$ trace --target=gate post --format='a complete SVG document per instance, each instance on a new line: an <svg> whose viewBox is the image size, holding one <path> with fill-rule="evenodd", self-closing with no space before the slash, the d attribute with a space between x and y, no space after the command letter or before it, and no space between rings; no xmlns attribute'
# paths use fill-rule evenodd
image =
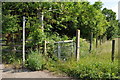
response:
<svg viewBox="0 0 120 80"><path fill-rule="evenodd" d="M79 57L80 51L80 30L77 30L76 33L76 58L78 62L79 60L79 59L80 55Z"/></svg>
<svg viewBox="0 0 120 80"><path fill-rule="evenodd" d="M26 19L25 21L25 16L23 16L23 67L25 63L25 23Z"/></svg>
<svg viewBox="0 0 120 80"><path fill-rule="evenodd" d="M45 56L47 52L46 49L46 39L44 42L44 54Z"/></svg>

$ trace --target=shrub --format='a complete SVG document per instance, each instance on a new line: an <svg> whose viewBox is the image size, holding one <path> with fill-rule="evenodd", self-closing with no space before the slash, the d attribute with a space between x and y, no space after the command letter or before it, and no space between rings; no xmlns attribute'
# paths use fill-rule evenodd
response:
<svg viewBox="0 0 120 80"><path fill-rule="evenodd" d="M31 52L28 56L27 63L27 67L32 70L42 70L45 63L44 59L42 55L43 54L39 54L38 51L31 51Z"/></svg>

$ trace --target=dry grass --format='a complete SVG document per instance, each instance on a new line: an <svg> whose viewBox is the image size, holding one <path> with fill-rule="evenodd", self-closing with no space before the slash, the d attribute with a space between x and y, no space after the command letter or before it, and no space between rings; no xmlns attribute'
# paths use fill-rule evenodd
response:
<svg viewBox="0 0 120 80"><path fill-rule="evenodd" d="M95 51L97 55L101 58L105 58L111 60L112 46L112 39L111 41L107 41L104 43L101 44L103 45L99 45L98 48L97 47ZM118 39L117 38L113 40L115 40L115 58L117 61L118 51Z"/></svg>

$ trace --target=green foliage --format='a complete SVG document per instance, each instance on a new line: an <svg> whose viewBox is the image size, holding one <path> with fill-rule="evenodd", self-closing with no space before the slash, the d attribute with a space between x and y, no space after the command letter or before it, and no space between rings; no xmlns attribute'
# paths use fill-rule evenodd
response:
<svg viewBox="0 0 120 80"><path fill-rule="evenodd" d="M44 58L42 54L38 53L38 51L31 51L31 53L29 53L27 60L27 64L26 65L29 69L34 70L42 70L45 63L44 62Z"/></svg>
<svg viewBox="0 0 120 80"><path fill-rule="evenodd" d="M7 64L11 64L17 61L21 61L21 58L22 54L15 52L12 47L8 47L4 46L6 47L2 46L3 51L2 52L2 62ZM3 50L8 50L8 49L12 51L7 52ZM19 64L21 64L20 62Z"/></svg>
<svg viewBox="0 0 120 80"><path fill-rule="evenodd" d="M111 39L115 37L114 36L118 35L118 29L119 31L118 25L118 21L116 19L116 13L111 10L110 10L106 8L105 7L102 11L102 12L106 17L106 21L107 19L108 25L106 27L106 31L107 32L103 33L107 35L107 39Z"/></svg>
<svg viewBox="0 0 120 80"><path fill-rule="evenodd" d="M102 6L102 2L96 2L92 5L88 2L65 2L67 3L61 2L56 2L52 3L46 2L27 2L23 3L23 2L18 3L14 2L3 2L2 8L3 14L2 13L3 19L3 24L2 29L3 27L3 33L7 34L11 32L17 32L22 31L23 20L23 16L27 17L26 18L26 40L28 39L32 39L32 41L29 41L25 43L27 44L31 44L31 48L43 42L44 40L49 41L56 41L67 40L71 38L75 40L74 36L75 36L76 29L80 29L81 31L81 37L87 39L88 41L90 37L90 33L93 32L94 36L92 36L98 38L96 37L107 35L108 38L111 38L118 33L115 32L118 30L117 25L118 27L118 22L116 21L116 17L115 13L111 10L105 9L101 10ZM66 73L71 76L79 78L110 78L111 76L117 78L118 76L117 69L116 65L117 66L116 62L112 64L107 60L105 59L98 61L98 57L99 56L95 57L95 54L91 56L90 54L88 58L86 55L88 52L89 43L85 41L82 39L80 39L80 43L81 51L80 49L81 54L81 58L79 62L78 63L73 60L72 60L65 62L61 62L54 57L51 58L53 59L48 60L45 67L48 69L55 71L56 70L62 71ZM32 70L39 70L43 69L44 64L45 64L43 56L36 51L35 52L31 51L29 55L28 53L27 67L31 69ZM16 54L12 55L10 54L12 53L4 53L3 56L3 60L9 61L7 62L9 63L14 62L16 59ZM42 31L41 17L40 13L44 13L43 23L44 25L44 31ZM48 52L53 55L53 44L51 44L47 46L49 46L52 48ZM63 49L64 53L63 55L66 55L67 49ZM113 72L110 72L111 68L112 68Z"/></svg>
<svg viewBox="0 0 120 80"><path fill-rule="evenodd" d="M13 53L9 53L3 52L2 55L2 61L5 63L9 64L14 62L15 60L15 55Z"/></svg>
<svg viewBox="0 0 120 80"><path fill-rule="evenodd" d="M102 78L100 79L104 78L108 78L111 79L111 78L115 79L116 77L118 80L119 76L117 72L118 72L118 66L117 61L114 63L109 62L111 61L105 60L107 61L101 60L97 60L97 57L93 56L88 56L90 57L82 58L81 59L79 62L75 62L77 61L71 59L70 61L64 62L60 62L60 61L56 63L54 62L49 63L49 65L47 65L49 70L53 71L57 71L55 70L59 71L59 70L67 74L72 77L77 78L87 79L94 78Z"/></svg>
<svg viewBox="0 0 120 80"><path fill-rule="evenodd" d="M102 8L103 3L99 1L97 3L96 1L93 5L97 10L98 8L98 10Z"/></svg>
<svg viewBox="0 0 120 80"><path fill-rule="evenodd" d="M117 51L115 54L115 61L113 62L111 62L111 54L110 47L111 49L110 44L111 46L110 42L108 42L100 47L101 48L95 49L98 51L93 52L93 50L91 54L84 55L86 54L86 51L83 49L87 46L85 45L89 45L85 40L81 39L80 38L81 45L79 46L81 46L80 50L84 52L81 52L80 55L80 61L77 62L74 58L72 58L66 61L61 61L57 60L55 61L51 59L50 60L47 64L46 67L48 70L53 71L61 72L61 70L64 74L65 73L69 76L76 78L89 79L91 78L96 79L96 78L99 79L104 79L102 78L107 79L105 78L110 79L119 79L120 77L118 71L118 61L116 57L117 55L116 56Z"/></svg>
<svg viewBox="0 0 120 80"><path fill-rule="evenodd" d="M27 3L29 2L23 3L8 3L4 2L3 5L2 10L3 8L3 32L6 33L12 31L12 32L16 31L17 32L20 30L22 30L22 20L23 16L26 16L26 27L29 32L31 32L32 33L28 33L26 39L33 39L35 44L38 44L42 42L46 37L56 34L56 33L60 35L58 36L62 36L65 35L71 38L73 38L75 35L76 29L80 29L81 31L81 37L84 38L89 39L90 33L93 32L94 34L94 36L92 37L100 36L107 33L108 37L113 37L117 29L117 25L115 21L111 21L114 20L116 20L116 13L111 10L109 10L105 8L102 10L101 11L102 6L102 2L98 1L99 2L95 2L92 6L89 2L69 2L63 3L65 2L60 3L56 2L51 3L45 2L41 2ZM44 16L43 20L44 28L44 32L42 32L41 25L42 25L41 20L41 13L42 11ZM112 30L109 28L112 27L114 28L112 32L108 30ZM9 7L10 6L12 7Z"/></svg>
<svg viewBox="0 0 120 80"><path fill-rule="evenodd" d="M19 26L20 27L18 23L19 21L19 19L17 15L12 16L14 15L5 15L7 16L3 16L3 22L2 29L4 34L7 33L18 31Z"/></svg>
<svg viewBox="0 0 120 80"><path fill-rule="evenodd" d="M88 38L87 34L88 35L91 31L95 34L97 33L99 35L103 34L103 33L105 30L106 22L102 13L100 9L102 8L102 2L96 2L92 5L91 6L89 2L78 2L72 3L74 2L58 3L57 2L51 3L44 3L46 2L40 3L36 2L32 3L23 3L19 2L21 3L3 3L3 16L4 16L7 18L3 18L6 23L6 25L4 22L5 29L2 30L4 31L9 27L8 29L14 27L13 30L15 27L13 26L17 26L17 28L21 28L19 27L22 26L22 18L24 14L28 19L27 18L27 23L26 27L30 30L28 31L33 31L31 36L33 36L34 40L37 40L36 43L37 44L42 41L41 38L44 34L40 36L37 35L40 34L41 34L41 26L40 17L38 14L42 12L44 13L44 24L45 32L49 34L52 30L53 34L57 32L60 36L65 35L72 37L73 37L77 28L80 29L81 29L82 37ZM15 15L19 15L19 19L17 19L14 17L11 19L12 16L17 16ZM7 20L8 17L8 19L10 18L11 20ZM24 12L22 15L21 12ZM12 7L7 7L10 6ZM28 26L29 23L29 28ZM29 36L30 38L30 35ZM39 39L36 39L37 38Z"/></svg>

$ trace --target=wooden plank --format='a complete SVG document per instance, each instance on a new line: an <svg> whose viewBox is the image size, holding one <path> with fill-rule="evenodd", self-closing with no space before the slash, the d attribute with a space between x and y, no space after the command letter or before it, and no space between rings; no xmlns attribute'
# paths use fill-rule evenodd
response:
<svg viewBox="0 0 120 80"><path fill-rule="evenodd" d="M22 47L22 45L9 45L3 44L0 46L13 46L14 48L14 46L18 47L18 46Z"/></svg>
<svg viewBox="0 0 120 80"><path fill-rule="evenodd" d="M6 40L0 40L1 41L8 41Z"/></svg>
<svg viewBox="0 0 120 80"><path fill-rule="evenodd" d="M73 40L66 40L64 41L59 41L54 43L66 43L73 42Z"/></svg>
<svg viewBox="0 0 120 80"><path fill-rule="evenodd" d="M22 50L14 50L4 49L0 51L12 52L10 51L22 52Z"/></svg>
<svg viewBox="0 0 120 80"><path fill-rule="evenodd" d="M13 46L14 48L14 46L18 47L22 47L24 45L12 45L0 44L0 46ZM25 47L31 47L31 45L25 45Z"/></svg>
<svg viewBox="0 0 120 80"><path fill-rule="evenodd" d="M26 39L28 40L24 40L27 41L35 41L32 39ZM8 41L6 40L0 40L1 41ZM19 40L22 41L23 41L23 39Z"/></svg>
<svg viewBox="0 0 120 80"><path fill-rule="evenodd" d="M7 44L4 43L0 43L0 46L5 45Z"/></svg>
<svg viewBox="0 0 120 80"><path fill-rule="evenodd" d="M67 40L63 41L53 42L54 43L66 43L73 42L73 40ZM46 41L46 43L50 43L52 42Z"/></svg>

